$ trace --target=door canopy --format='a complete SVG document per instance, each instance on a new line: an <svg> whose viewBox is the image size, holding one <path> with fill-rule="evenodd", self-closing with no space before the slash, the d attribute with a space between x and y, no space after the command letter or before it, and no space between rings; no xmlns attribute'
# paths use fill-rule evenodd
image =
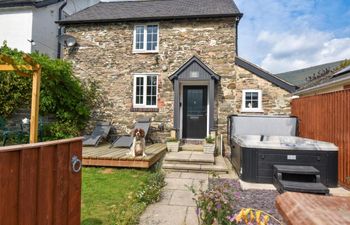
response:
<svg viewBox="0 0 350 225"><path fill-rule="evenodd" d="M200 60L197 56L193 56L193 57L180 67L176 72L172 74L169 78L172 82L175 79L181 80L192 81L202 81L209 80L214 79L212 80L219 81L221 77L214 72Z"/></svg>

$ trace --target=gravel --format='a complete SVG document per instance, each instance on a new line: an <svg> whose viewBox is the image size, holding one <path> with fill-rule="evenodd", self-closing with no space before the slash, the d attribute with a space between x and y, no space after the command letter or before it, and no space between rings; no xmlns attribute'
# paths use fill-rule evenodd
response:
<svg viewBox="0 0 350 225"><path fill-rule="evenodd" d="M238 211L243 208L252 208L261 210L270 214L279 220L282 221L282 217L281 216L278 212L275 206L275 201L276 197L280 194L276 191L272 190L243 190L239 187L239 197L235 204L237 208L234 208ZM224 179L220 179L216 178L214 179L210 179L209 182L209 186L219 184L224 181L226 180ZM237 183L237 186L240 187L239 181L237 180L230 181L233 182ZM269 225L270 224L280 224L275 222L274 222L270 219Z"/></svg>

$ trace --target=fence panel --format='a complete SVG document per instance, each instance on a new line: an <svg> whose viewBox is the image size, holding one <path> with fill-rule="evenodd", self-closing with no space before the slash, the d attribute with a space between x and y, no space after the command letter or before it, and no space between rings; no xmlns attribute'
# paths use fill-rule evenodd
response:
<svg viewBox="0 0 350 225"><path fill-rule="evenodd" d="M72 165L72 158L76 156L81 161L82 147L81 137L63 140L33 144L4 147L0 147L0 216L0 224L4 224L19 225L23 224L32 225L80 225L81 180L81 172L74 171ZM76 160L75 169L79 169L79 160Z"/></svg>
<svg viewBox="0 0 350 225"><path fill-rule="evenodd" d="M292 104L292 115L299 117L299 132L300 136L313 139L335 143L339 147L338 160L338 175L340 184L350 189L350 90L345 90L336 92L311 96L302 97L297 99L293 99Z"/></svg>

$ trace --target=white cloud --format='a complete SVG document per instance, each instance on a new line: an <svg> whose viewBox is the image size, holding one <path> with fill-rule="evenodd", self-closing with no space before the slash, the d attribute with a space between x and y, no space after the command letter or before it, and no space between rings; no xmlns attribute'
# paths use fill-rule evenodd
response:
<svg viewBox="0 0 350 225"><path fill-rule="evenodd" d="M346 14L336 12L341 6L339 1L315 0L252 0L235 0L239 8L244 14L239 26L239 55L244 58L255 63L268 70L275 73L298 69L319 64L340 60L346 58L350 58L350 42L349 38L350 30L350 26L346 23L342 25L335 23L346 19ZM329 12L333 11L327 15L323 12Z"/></svg>
<svg viewBox="0 0 350 225"><path fill-rule="evenodd" d="M257 39L260 42L264 42L271 47L268 52L261 62L261 66L269 71L277 73L316 65L344 59L350 57L350 38L344 38L338 39L333 36L332 33L323 32L315 30L309 30L299 34L289 33L278 33L262 32Z"/></svg>

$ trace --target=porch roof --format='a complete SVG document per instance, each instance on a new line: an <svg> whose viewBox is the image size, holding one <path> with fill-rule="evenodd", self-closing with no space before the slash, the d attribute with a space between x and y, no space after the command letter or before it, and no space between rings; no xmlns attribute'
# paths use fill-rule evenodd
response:
<svg viewBox="0 0 350 225"><path fill-rule="evenodd" d="M168 78L172 81L175 79L179 79L181 75L185 73L185 77L186 77L190 80L206 80L215 79L213 80L218 81L220 80L220 76L218 75L201 61L197 56L194 56L185 63L175 72ZM199 67L199 69L202 69L207 74L195 76L191 76L190 71L191 73L191 66L195 65L193 64L197 64ZM210 76L205 76L208 75Z"/></svg>

